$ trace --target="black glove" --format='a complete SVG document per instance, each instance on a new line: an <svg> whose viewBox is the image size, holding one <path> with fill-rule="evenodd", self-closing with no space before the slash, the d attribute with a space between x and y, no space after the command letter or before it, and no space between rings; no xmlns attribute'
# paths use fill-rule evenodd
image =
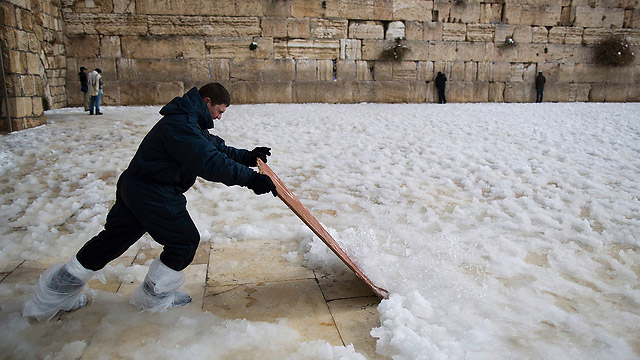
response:
<svg viewBox="0 0 640 360"><path fill-rule="evenodd" d="M260 195L269 192L271 192L275 198L277 195L277 191L275 186L273 182L269 176L262 174L255 174L249 182L247 186L249 189L253 190L256 195Z"/></svg>
<svg viewBox="0 0 640 360"><path fill-rule="evenodd" d="M270 148L268 147L257 147L250 151L249 164L249 166L257 166L257 160L258 158L262 160L263 162L267 163L267 156L271 156Z"/></svg>

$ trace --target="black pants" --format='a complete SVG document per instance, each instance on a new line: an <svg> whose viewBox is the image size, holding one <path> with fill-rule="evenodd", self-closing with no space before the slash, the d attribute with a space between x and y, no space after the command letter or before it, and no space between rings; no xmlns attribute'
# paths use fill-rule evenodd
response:
<svg viewBox="0 0 640 360"><path fill-rule="evenodd" d="M543 88L537 88L536 91L536 101L537 103L541 103L543 100Z"/></svg>
<svg viewBox="0 0 640 360"><path fill-rule="evenodd" d="M446 103L445 90L445 88L438 88L438 103Z"/></svg>
<svg viewBox="0 0 640 360"><path fill-rule="evenodd" d="M85 244L76 255L79 262L86 268L95 271L101 269L109 262L121 255L142 236L148 232L152 238L163 246L163 250L160 256L161 261L167 266L176 271L181 271L192 262L199 243L199 233L186 209L186 199L181 193L177 193L169 186L150 184L127 177L125 171L118 181L115 203L108 214L104 228L100 233Z"/></svg>

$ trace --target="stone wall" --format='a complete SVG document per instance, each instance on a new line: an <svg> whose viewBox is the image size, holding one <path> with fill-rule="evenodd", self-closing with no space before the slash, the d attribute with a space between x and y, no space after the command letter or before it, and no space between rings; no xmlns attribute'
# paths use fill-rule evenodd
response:
<svg viewBox="0 0 640 360"><path fill-rule="evenodd" d="M60 13L60 1L20 0L10 1L0 1L0 37L9 106L9 114L11 118L11 130L18 130L32 127L46 123L44 111L51 108L67 107L66 84L67 86L65 39ZM9 125L6 119L6 106L3 105L0 123L0 131L9 131Z"/></svg>
<svg viewBox="0 0 640 360"><path fill-rule="evenodd" d="M176 0L166 1L144 0L74 1L63 9L68 43L68 85L76 89L78 66L102 67L105 84L105 104L162 104L192 87L217 80L231 89L233 103L294 102L434 102L433 75L442 70L449 79L447 93L450 102L526 102L535 100L534 78L539 69L545 73L548 82L545 101L640 101L640 64L615 68L596 65L592 61L593 45L610 34L625 34L636 47L640 42L640 7L637 0L435 0L349 0L345 1L289 0ZM380 54L394 44L396 38L406 38L403 42L410 50L401 61L383 60ZM69 105L78 106L81 100L79 91L69 91ZM509 38L514 41L510 46L504 42Z"/></svg>

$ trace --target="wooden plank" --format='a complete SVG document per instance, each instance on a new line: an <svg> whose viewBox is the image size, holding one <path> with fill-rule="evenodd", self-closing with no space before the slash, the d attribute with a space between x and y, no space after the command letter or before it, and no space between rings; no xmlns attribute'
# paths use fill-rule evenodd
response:
<svg viewBox="0 0 640 360"><path fill-rule="evenodd" d="M272 170L269 166L265 164L262 160L258 159L258 166L260 173L268 175L275 184L279 198L324 242L366 285L370 287L375 294L381 298L386 298L388 295L388 291L375 285L371 281L358 267L341 248L329 233L307 209L302 204L299 200L286 186Z"/></svg>

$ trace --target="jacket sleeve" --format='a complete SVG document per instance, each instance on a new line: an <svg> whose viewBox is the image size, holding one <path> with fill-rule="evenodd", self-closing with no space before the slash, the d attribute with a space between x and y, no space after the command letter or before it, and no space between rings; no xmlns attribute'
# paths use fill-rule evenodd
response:
<svg viewBox="0 0 640 360"><path fill-rule="evenodd" d="M204 132L193 122L176 121L169 123L163 130L163 142L167 152L178 162L194 174L209 181L220 182L228 186L235 185L246 186L255 174L253 170L235 161L225 153L212 144Z"/></svg>
<svg viewBox="0 0 640 360"><path fill-rule="evenodd" d="M215 135L209 134L208 137L209 141L221 152L227 155L229 158L246 166L250 166L251 160L250 151L245 149L239 149L226 145L225 141L221 138Z"/></svg>

